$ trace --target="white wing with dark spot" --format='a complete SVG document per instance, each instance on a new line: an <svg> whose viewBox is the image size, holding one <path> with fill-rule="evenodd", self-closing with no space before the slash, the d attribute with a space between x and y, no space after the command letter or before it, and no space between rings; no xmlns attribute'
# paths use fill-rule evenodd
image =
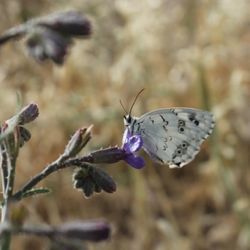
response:
<svg viewBox="0 0 250 250"><path fill-rule="evenodd" d="M148 154L154 159L163 164L169 164L170 168L182 167L194 159L195 155L200 151L200 146L205 139L212 133L215 123L212 113L196 109L186 108L173 108L171 109L160 109L147 113L136 119L134 123L130 125L129 130L134 134L140 134L143 140L143 147Z"/></svg>

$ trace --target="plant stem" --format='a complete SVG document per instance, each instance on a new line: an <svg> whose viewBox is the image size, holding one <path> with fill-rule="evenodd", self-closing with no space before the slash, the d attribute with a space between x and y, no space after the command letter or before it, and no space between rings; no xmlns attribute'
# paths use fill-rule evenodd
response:
<svg viewBox="0 0 250 250"><path fill-rule="evenodd" d="M61 169L69 167L73 165L78 165L76 166L82 165L83 162L93 163L93 160L90 154L81 158L72 158L65 161L64 161L63 157L58 158L57 160L51 163L43 170L31 179L18 191L12 196L13 199L17 201L17 200L21 200L23 198L23 194L27 191L31 189L37 184L41 181L46 177L54 172L55 172Z"/></svg>
<svg viewBox="0 0 250 250"><path fill-rule="evenodd" d="M100 241L105 240L109 237L110 233L110 225L104 221L100 220L92 220L84 221L78 220L80 221L74 221L55 226L51 225L31 225L27 224L21 225L0 225L0 235L7 232L11 232L13 234L20 234L31 235L41 237L47 237L51 239L56 238L64 238L68 240L76 240L97 242Z"/></svg>
<svg viewBox="0 0 250 250"><path fill-rule="evenodd" d="M11 233L9 232L5 232L0 235L0 249L3 250L9 250L10 246L11 238ZM1 224L7 223L8 217L8 202L6 202L2 205L1 210Z"/></svg>
<svg viewBox="0 0 250 250"><path fill-rule="evenodd" d="M8 173L7 164L7 157L6 150L3 144L2 143L0 150L0 158L1 156L0 165L1 176L2 184L2 193L5 193L6 188L7 184Z"/></svg>
<svg viewBox="0 0 250 250"><path fill-rule="evenodd" d="M13 152L10 152L8 146L9 146L7 141L5 140L2 145L0 149L6 149L6 152L2 151L2 167L1 165L3 184L3 199L4 197L3 203L1 209L1 224L8 223L9 202L11 198L13 189L15 173L15 169L16 159L13 155ZM8 250L10 247L11 237L11 233L9 232L4 232L1 236L0 245L0 249L3 250Z"/></svg>
<svg viewBox="0 0 250 250"><path fill-rule="evenodd" d="M20 136L19 131L15 126L13 131L7 135L1 143L2 163L1 170L2 168L3 188L3 201L1 209L1 222L4 226L4 224L8 224L9 220L8 216L9 212L9 205L12 199L15 177L16 164L16 160L18 155L19 147L20 143L19 142ZM11 232L4 232L1 236L0 244L1 250L9 250L11 241Z"/></svg>

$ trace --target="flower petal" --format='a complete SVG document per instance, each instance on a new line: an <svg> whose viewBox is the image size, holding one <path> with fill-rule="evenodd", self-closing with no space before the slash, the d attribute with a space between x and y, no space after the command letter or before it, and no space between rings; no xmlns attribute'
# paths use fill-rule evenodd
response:
<svg viewBox="0 0 250 250"><path fill-rule="evenodd" d="M144 167L145 166L145 162L143 158L138 156L132 155L134 154L129 154L124 160L131 166L137 169L140 169Z"/></svg>
<svg viewBox="0 0 250 250"><path fill-rule="evenodd" d="M128 140L131 136L130 132L129 132L128 128L126 128L123 135L122 144L122 148L128 141Z"/></svg>
<svg viewBox="0 0 250 250"><path fill-rule="evenodd" d="M130 137L128 142L129 146L129 150L131 153L136 152L142 147L143 143L143 141L140 135L135 135L131 137Z"/></svg>

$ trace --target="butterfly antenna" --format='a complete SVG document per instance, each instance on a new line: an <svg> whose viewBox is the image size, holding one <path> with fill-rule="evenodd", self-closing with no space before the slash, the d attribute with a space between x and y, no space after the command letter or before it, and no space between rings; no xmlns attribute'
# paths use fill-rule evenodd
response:
<svg viewBox="0 0 250 250"><path fill-rule="evenodd" d="M136 103L136 102L139 96L144 90L144 88L140 90L136 96L132 104L128 114L129 114L130 117L134 104Z"/></svg>
<svg viewBox="0 0 250 250"><path fill-rule="evenodd" d="M125 112L125 114L129 114L128 113L123 104L121 100L120 99L120 103L122 107Z"/></svg>

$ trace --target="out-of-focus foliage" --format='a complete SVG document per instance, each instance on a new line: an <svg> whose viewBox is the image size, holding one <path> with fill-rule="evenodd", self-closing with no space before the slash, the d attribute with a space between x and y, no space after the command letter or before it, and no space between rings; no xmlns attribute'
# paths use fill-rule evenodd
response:
<svg viewBox="0 0 250 250"><path fill-rule="evenodd" d="M122 116L123 111L119 103L120 98L128 108L136 93L145 86L146 91L138 100L133 110L133 115L140 115L155 108L177 106L185 106L209 109L216 115L216 130L209 142L204 145L202 151L192 163L180 170L171 170L166 167L153 164L148 157L145 169L139 171L130 168L123 163L109 168L118 185L118 191L112 195L97 195L93 198L85 200L80 192L76 192L72 187L70 174L58 174L51 177L45 184L55 190L53 196L27 200L24 204L27 208L30 222L48 222L52 224L61 223L70 218L89 218L104 217L113 223L115 230L111 241L97 247L104 249L158 249L228 249L249 250L250 218L250 173L249 168L250 128L250 57L249 2L245 0L234 1L182 0L148 0L138 1L124 0L60 1L2 0L0 4L0 32L5 30L30 18L67 8L81 11L88 16L93 23L93 38L87 41L77 41L64 66L59 68L49 63L45 65L38 65L23 55L23 49L20 42L7 45L0 50L0 121L11 115L16 107L16 91L20 92L24 103L37 102L41 111L39 119L31 126L32 138L22 153L18 166L18 186L52 160L62 151L69 135L79 127L94 124L94 138L90 144L96 147L120 144L123 132ZM42 249L44 242L21 237L14 240L13 249Z"/></svg>
<svg viewBox="0 0 250 250"><path fill-rule="evenodd" d="M26 36L26 47L29 54L38 62L43 62L47 60L52 60L55 64L60 65L64 64L65 57L67 53L68 48L73 42L73 38L86 38L90 36L91 32L91 25L89 21L80 13L76 11L72 10L70 11L66 11L58 12L48 15L42 17L34 18L30 19L22 24L15 26L5 31L0 37L0 45L1 45L15 39L19 39Z"/></svg>

